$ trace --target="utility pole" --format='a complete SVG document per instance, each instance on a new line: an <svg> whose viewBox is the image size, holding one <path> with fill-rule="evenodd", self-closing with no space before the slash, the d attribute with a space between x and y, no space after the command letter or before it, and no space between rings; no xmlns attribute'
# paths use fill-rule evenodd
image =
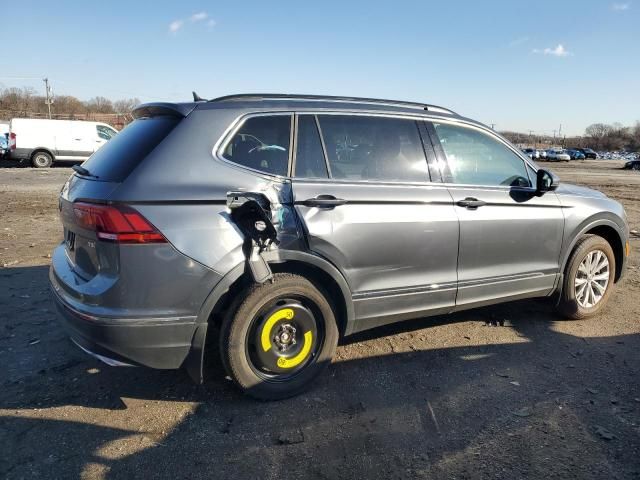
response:
<svg viewBox="0 0 640 480"><path fill-rule="evenodd" d="M562 129L562 124L560 123L558 131L558 137L560 138L562 137L561 133Z"/></svg>
<svg viewBox="0 0 640 480"><path fill-rule="evenodd" d="M533 131L531 130L528 131L529 136L529 140L528 141L530 146L531 144L531 138ZM537 148L537 145L534 145L534 148Z"/></svg>
<svg viewBox="0 0 640 480"><path fill-rule="evenodd" d="M53 102L53 96L51 87L49 84L48 78L44 78L43 80L45 84L46 96L46 102L48 109L48 114L50 120L51 118L51 105Z"/></svg>
<svg viewBox="0 0 640 480"><path fill-rule="evenodd" d="M494 130L495 130L495 123L491 123L491 129Z"/></svg>

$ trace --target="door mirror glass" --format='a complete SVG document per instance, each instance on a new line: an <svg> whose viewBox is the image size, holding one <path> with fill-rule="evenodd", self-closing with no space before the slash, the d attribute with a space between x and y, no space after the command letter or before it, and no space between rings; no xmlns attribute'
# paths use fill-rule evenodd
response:
<svg viewBox="0 0 640 480"><path fill-rule="evenodd" d="M549 171L540 168L537 172L537 179L536 188L539 193L556 190L559 184L559 179L556 175Z"/></svg>

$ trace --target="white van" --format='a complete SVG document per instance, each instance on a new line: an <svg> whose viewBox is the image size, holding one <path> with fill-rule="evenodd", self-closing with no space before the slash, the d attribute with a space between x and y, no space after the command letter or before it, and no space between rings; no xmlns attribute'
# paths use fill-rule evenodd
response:
<svg viewBox="0 0 640 480"><path fill-rule="evenodd" d="M115 129L107 124L96 122L83 121L36 119L15 118L10 120L9 127L9 158L17 160L30 160L34 167L49 167L55 161L84 161L117 133Z"/></svg>

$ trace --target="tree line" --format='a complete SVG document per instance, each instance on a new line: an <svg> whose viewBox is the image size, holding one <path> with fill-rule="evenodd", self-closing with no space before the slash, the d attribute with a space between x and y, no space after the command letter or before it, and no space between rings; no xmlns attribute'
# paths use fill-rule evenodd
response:
<svg viewBox="0 0 640 480"><path fill-rule="evenodd" d="M77 117L95 114L106 115L127 115L137 105L141 103L138 98L126 98L113 101L107 98L99 96L83 101L73 96L67 95L56 95L50 108L54 118L65 117ZM14 117L37 116L48 116L48 109L45 96L36 94L35 89L29 87L19 88L13 87L0 90L0 118L10 119Z"/></svg>
<svg viewBox="0 0 640 480"><path fill-rule="evenodd" d="M531 134L509 131L500 133L515 144L531 146L538 148L545 148L553 146L591 148L597 151L628 151L633 152L640 151L640 122L636 122L634 126L624 126L619 123L608 124L596 123L587 127L583 136L561 137L556 136Z"/></svg>
<svg viewBox="0 0 640 480"><path fill-rule="evenodd" d="M513 143L521 145L530 145L539 148L545 148L553 146L593 148L598 151L640 151L640 121L633 126L624 126L619 123L608 124L596 123L587 127L583 136L571 137L559 137L547 135L539 135L508 131L500 132ZM120 117L112 122L120 127L132 120L128 114L134 107L141 103L138 98L126 98L113 101L102 96L97 96L85 101L69 95L55 96L52 108L53 118L96 118L96 115L116 115ZM0 89L0 118L27 117L31 116L46 117L48 113L45 96L37 94L34 88L28 87L19 88L18 87Z"/></svg>

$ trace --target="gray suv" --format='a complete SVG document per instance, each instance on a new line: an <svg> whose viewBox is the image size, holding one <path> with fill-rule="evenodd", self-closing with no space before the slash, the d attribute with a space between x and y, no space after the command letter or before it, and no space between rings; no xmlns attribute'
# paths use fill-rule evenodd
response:
<svg viewBox="0 0 640 480"><path fill-rule="evenodd" d="M205 357L216 354L239 388L261 400L292 396L308 387L332 358L339 338L367 329L412 318L449 313L480 306L533 297L551 297L566 318L584 318L600 312L624 271L629 245L624 207L596 191L562 183L488 127L439 106L360 98L257 94L228 96L209 101L146 104L135 109L133 122L75 171L60 193L59 203L65 241L53 251L50 282L63 321L77 346L111 365L140 365L164 369L184 367L197 382L202 382Z"/></svg>

